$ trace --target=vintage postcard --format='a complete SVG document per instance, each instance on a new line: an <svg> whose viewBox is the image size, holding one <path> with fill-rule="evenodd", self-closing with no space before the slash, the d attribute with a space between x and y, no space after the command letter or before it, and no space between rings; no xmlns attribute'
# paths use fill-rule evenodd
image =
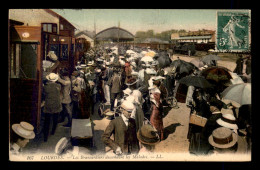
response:
<svg viewBox="0 0 260 170"><path fill-rule="evenodd" d="M16 162L95 161L220 161L251 162L252 135L251 100L251 10L183 9L9 9L8 28L8 57L9 133L9 161Z"/></svg>

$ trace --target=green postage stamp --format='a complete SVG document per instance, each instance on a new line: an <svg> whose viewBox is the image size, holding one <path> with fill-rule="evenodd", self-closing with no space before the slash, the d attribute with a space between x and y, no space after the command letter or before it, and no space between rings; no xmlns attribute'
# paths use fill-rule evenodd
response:
<svg viewBox="0 0 260 170"><path fill-rule="evenodd" d="M223 52L249 52L250 50L251 38L250 32L251 26L251 11L249 10L220 10L222 11L217 11L217 26L216 43L216 47L218 51Z"/></svg>

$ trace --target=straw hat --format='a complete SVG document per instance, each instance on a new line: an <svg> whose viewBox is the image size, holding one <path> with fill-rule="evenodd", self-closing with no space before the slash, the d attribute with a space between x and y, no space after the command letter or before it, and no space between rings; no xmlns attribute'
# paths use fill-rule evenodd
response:
<svg viewBox="0 0 260 170"><path fill-rule="evenodd" d="M134 76L138 76L138 72L132 71L131 74L132 75Z"/></svg>
<svg viewBox="0 0 260 170"><path fill-rule="evenodd" d="M147 69L145 70L147 74L156 75L158 73L153 69L149 68L145 68Z"/></svg>
<svg viewBox="0 0 260 170"><path fill-rule="evenodd" d="M222 114L229 114L233 115L233 111L230 109L226 109L222 108L221 111Z"/></svg>
<svg viewBox="0 0 260 170"><path fill-rule="evenodd" d="M46 76L46 79L50 81L55 82L58 80L59 76L58 75L54 73L50 73L50 74Z"/></svg>
<svg viewBox="0 0 260 170"><path fill-rule="evenodd" d="M131 64L133 67L137 67L136 62L131 62Z"/></svg>
<svg viewBox="0 0 260 170"><path fill-rule="evenodd" d="M49 53L47 55L50 59L56 61L58 58L54 52L55 51L49 51Z"/></svg>
<svg viewBox="0 0 260 170"><path fill-rule="evenodd" d="M137 135L138 140L142 143L150 145L154 145L160 142L160 140L157 132L153 127L152 125L147 124L145 125L144 125L138 130Z"/></svg>
<svg viewBox="0 0 260 170"><path fill-rule="evenodd" d="M237 134L233 133L230 129L224 127L220 127L220 128L215 129L212 133L208 140L211 145L218 148L230 148L236 144L238 139L238 138Z"/></svg>
<svg viewBox="0 0 260 170"><path fill-rule="evenodd" d="M238 127L236 123L236 118L232 115L234 114L222 114L222 117L218 119L217 120L216 122L220 125L227 128L236 130L237 128L238 130Z"/></svg>
<svg viewBox="0 0 260 170"><path fill-rule="evenodd" d="M63 152L67 145L69 141L66 137L62 137L64 138L61 138L58 142L55 147L55 153L57 154L61 154Z"/></svg>
<svg viewBox="0 0 260 170"><path fill-rule="evenodd" d="M21 124L13 124L12 126L12 130L18 135L26 139L31 139L35 138L34 127L29 123L23 121L21 122L19 123Z"/></svg>
<svg viewBox="0 0 260 170"><path fill-rule="evenodd" d="M104 115L109 116L114 116L114 112L109 109L106 109L103 113Z"/></svg>
<svg viewBox="0 0 260 170"><path fill-rule="evenodd" d="M89 61L87 65L89 65L89 66L94 64L94 61Z"/></svg>
<svg viewBox="0 0 260 170"><path fill-rule="evenodd" d="M88 66L85 64L81 64L80 67L83 68Z"/></svg>
<svg viewBox="0 0 260 170"><path fill-rule="evenodd" d="M121 109L122 108L130 112L132 112L133 111L135 107L133 103L129 100L124 100L121 105Z"/></svg>
<svg viewBox="0 0 260 170"><path fill-rule="evenodd" d="M166 78L161 76L157 76L156 77L155 76L153 80L155 81L158 80L166 79Z"/></svg>

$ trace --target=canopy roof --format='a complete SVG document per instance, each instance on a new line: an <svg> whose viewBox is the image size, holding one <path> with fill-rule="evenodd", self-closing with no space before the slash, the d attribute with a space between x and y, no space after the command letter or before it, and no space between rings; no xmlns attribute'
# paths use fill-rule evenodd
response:
<svg viewBox="0 0 260 170"><path fill-rule="evenodd" d="M99 33L96 34L96 40L113 40L113 41L118 39L120 40L124 40L133 41L134 39L134 35L128 31L124 29L117 27L111 27L99 32Z"/></svg>
<svg viewBox="0 0 260 170"><path fill-rule="evenodd" d="M177 40L181 40L194 39L209 39L213 36L210 35L208 36L188 36L175 38L173 39Z"/></svg>

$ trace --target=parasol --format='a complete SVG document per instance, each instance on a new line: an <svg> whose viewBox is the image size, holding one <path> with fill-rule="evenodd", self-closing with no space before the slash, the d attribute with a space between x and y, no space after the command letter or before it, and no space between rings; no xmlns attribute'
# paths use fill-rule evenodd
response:
<svg viewBox="0 0 260 170"><path fill-rule="evenodd" d="M235 84L228 87L221 93L221 96L223 100L228 100L233 101L241 105L244 105L251 104L251 83L241 83L239 84Z"/></svg>
<svg viewBox="0 0 260 170"><path fill-rule="evenodd" d="M205 89L203 88L209 88L213 87L213 85L207 81L204 77L200 76L187 76L182 78L179 80L179 84L180 83L184 84L188 86L192 86L201 88Z"/></svg>
<svg viewBox="0 0 260 170"><path fill-rule="evenodd" d="M220 57L216 55L207 55L203 57L202 60L203 62L207 64L211 64L214 59L215 61L218 60L220 60Z"/></svg>

